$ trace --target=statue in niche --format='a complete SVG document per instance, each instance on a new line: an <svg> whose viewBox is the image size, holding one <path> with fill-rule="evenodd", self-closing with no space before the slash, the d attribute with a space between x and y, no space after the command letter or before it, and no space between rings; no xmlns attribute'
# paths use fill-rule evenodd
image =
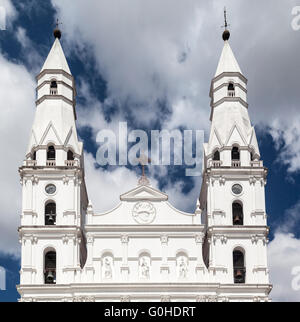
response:
<svg viewBox="0 0 300 322"><path fill-rule="evenodd" d="M143 257L140 262L140 265L141 277L146 278L148 279L149 277L149 273L150 269L148 264L147 261L147 257Z"/></svg>
<svg viewBox="0 0 300 322"><path fill-rule="evenodd" d="M109 257L106 257L104 260L104 278L107 279L111 279L112 277L112 267L111 262Z"/></svg>
<svg viewBox="0 0 300 322"><path fill-rule="evenodd" d="M179 277L182 278L186 278L187 276L188 267L187 266L187 261L185 257L183 255L181 258L180 256L179 263Z"/></svg>

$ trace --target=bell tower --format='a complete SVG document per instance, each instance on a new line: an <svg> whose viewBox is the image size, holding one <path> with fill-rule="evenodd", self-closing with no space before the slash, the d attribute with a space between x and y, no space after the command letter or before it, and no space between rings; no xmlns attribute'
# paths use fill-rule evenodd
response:
<svg viewBox="0 0 300 322"><path fill-rule="evenodd" d="M267 260L267 247L268 235L267 218L265 206L265 189L267 170L263 165L254 128L251 124L248 112L247 93L247 80L243 74L229 44L230 34L227 23L225 10L225 30L223 34L224 45L215 76L212 80L210 89L211 107L211 129L208 143L204 143L204 159L203 180L200 197L200 207L202 211L202 221L206 227L206 234L203 251L205 263L208 268L210 281L227 285L231 285L233 292L239 292L239 299L252 297L250 292L260 295L252 298L267 300L270 290Z"/></svg>
<svg viewBox="0 0 300 322"><path fill-rule="evenodd" d="M30 139L25 160L19 170L22 187L22 204L21 225L19 229L19 236L22 249L20 292L22 293L22 285L43 285L80 282L81 270L85 262L86 256L85 236L83 231L88 201L84 175L83 144L78 141L75 121L76 117L75 102L76 92L75 83L66 59L60 42L61 34L57 24L54 34L55 40L48 56L37 78L37 94L35 118L30 135Z"/></svg>

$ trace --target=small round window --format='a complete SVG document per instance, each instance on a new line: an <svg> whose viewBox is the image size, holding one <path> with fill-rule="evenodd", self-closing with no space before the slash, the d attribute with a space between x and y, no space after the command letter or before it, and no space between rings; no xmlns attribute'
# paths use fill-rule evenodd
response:
<svg viewBox="0 0 300 322"><path fill-rule="evenodd" d="M56 191L56 186L54 184L50 184L46 186L45 190L47 194L54 194Z"/></svg>
<svg viewBox="0 0 300 322"><path fill-rule="evenodd" d="M239 184L234 184L232 187L232 192L236 195L238 195L242 193L243 189L241 185Z"/></svg>

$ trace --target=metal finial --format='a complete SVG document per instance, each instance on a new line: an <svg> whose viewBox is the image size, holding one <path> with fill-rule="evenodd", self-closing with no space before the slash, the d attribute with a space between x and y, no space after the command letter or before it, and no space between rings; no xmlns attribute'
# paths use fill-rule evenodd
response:
<svg viewBox="0 0 300 322"><path fill-rule="evenodd" d="M224 9L224 19L225 23L223 27L225 28L225 32L224 30L222 37L224 41L225 41L229 40L230 36L230 33L228 29L226 28L229 26L227 22L227 15L226 6Z"/></svg>
<svg viewBox="0 0 300 322"><path fill-rule="evenodd" d="M56 22L56 28L55 28L53 33L55 38L56 38L60 39L61 37L61 32L59 28L59 24L60 25L63 23L59 22L59 19L57 19Z"/></svg>

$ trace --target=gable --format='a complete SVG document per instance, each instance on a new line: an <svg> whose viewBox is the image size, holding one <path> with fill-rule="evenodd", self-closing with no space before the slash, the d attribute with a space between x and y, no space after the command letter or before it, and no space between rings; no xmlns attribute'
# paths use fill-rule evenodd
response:
<svg viewBox="0 0 300 322"><path fill-rule="evenodd" d="M57 145L62 145L62 142L58 135L56 130L52 122L50 122L46 129L46 130L43 135L39 143L39 145L46 145L50 142L51 142Z"/></svg>
<svg viewBox="0 0 300 322"><path fill-rule="evenodd" d="M235 124L231 130L226 143L226 146L231 146L237 143L238 144L242 146L246 146L247 144L247 143L238 126Z"/></svg>
<svg viewBox="0 0 300 322"><path fill-rule="evenodd" d="M168 200L168 195L165 194L160 191L149 186L142 185L120 196L121 201L130 201L145 200L160 201L164 201Z"/></svg>

